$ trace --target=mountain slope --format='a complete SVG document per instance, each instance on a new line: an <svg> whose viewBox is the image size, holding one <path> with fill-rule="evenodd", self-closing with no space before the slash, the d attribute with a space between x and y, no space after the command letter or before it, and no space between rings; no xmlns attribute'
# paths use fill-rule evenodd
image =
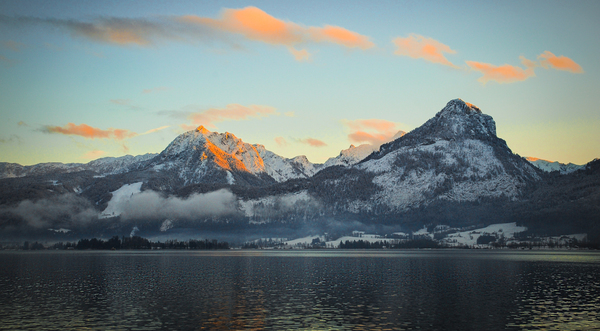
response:
<svg viewBox="0 0 600 331"><path fill-rule="evenodd" d="M552 162L552 161L545 160L533 157L526 157L526 160L539 169L548 172L558 171L561 174L567 174L585 168L585 165L577 165L572 163L564 164L557 161Z"/></svg>
<svg viewBox="0 0 600 331"><path fill-rule="evenodd" d="M358 164L353 167L364 174L352 176L341 180L346 174L330 181L338 181L337 189L343 190L343 186L364 177L372 177L371 183L363 182L364 190L374 192L369 198L353 199L349 197L344 201L346 208L355 212L367 212L379 209L399 212L428 205L436 201L470 202L485 199L501 199L516 200L522 196L527 185L541 179L539 171L519 156L513 154L504 141L496 136L495 123L491 117L482 113L478 108L459 99L451 101L434 117L418 128L396 140L386 144Z"/></svg>
<svg viewBox="0 0 600 331"><path fill-rule="evenodd" d="M44 163L28 166L24 166L14 163L8 163L0 162L0 179L5 178L14 178L30 176L42 176L63 173L71 173L83 171L92 171L100 175L110 175L124 173L133 170L158 154L147 153L147 154L135 156L127 155L120 157L107 157L94 160L86 164L76 163L71 163L65 164L56 162Z"/></svg>

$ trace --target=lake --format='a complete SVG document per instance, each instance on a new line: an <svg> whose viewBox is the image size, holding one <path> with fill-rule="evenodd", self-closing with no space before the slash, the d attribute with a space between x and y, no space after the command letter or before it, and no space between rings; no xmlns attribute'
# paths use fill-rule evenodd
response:
<svg viewBox="0 0 600 331"><path fill-rule="evenodd" d="M0 251L0 330L114 329L119 330L288 329L343 330L600 330L600 253L579 251L431 250L300 250L296 251L232 250L228 251Z"/></svg>

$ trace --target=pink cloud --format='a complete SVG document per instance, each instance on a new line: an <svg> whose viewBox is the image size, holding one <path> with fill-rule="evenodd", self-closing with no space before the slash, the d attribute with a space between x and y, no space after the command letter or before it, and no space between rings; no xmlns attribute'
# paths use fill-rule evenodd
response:
<svg viewBox="0 0 600 331"><path fill-rule="evenodd" d="M451 63L444 55L444 53L451 54L457 53L448 46L430 38L415 34L412 34L405 38L400 37L396 38L392 41L396 46L397 48L394 54L402 56L408 56L415 59L423 59L430 62L444 65L456 68L459 68Z"/></svg>
<svg viewBox="0 0 600 331"><path fill-rule="evenodd" d="M293 47L289 46L288 49L293 56L294 56L297 61L307 61L309 60L311 55L306 49L298 50L297 50Z"/></svg>
<svg viewBox="0 0 600 331"><path fill-rule="evenodd" d="M256 105L244 106L237 104L230 104L223 108L213 108L203 111L189 114L188 117L195 126L202 125L209 127L215 127L215 123L230 120L246 120L250 118L257 118L266 117L272 115L278 115L275 108L268 106Z"/></svg>
<svg viewBox="0 0 600 331"><path fill-rule="evenodd" d="M352 132L348 135L348 139L353 143L365 143L365 142L377 147L384 143L388 142L403 135L405 131L399 131L397 123L385 120L377 119L358 119L360 120L346 121L343 122L345 126L349 128Z"/></svg>
<svg viewBox="0 0 600 331"><path fill-rule="evenodd" d="M280 137L275 137L274 139L277 145L281 147L285 147L287 146L287 142L283 137L279 136Z"/></svg>
<svg viewBox="0 0 600 331"><path fill-rule="evenodd" d="M115 129L111 128L104 130L97 128L92 127L86 124L75 125L74 123L69 123L63 127L57 126L45 126L41 131L48 133L57 133L67 135L75 135L91 139L100 138L120 140L133 137L137 135L137 133L128 130L122 129Z"/></svg>
<svg viewBox="0 0 600 331"><path fill-rule="evenodd" d="M242 9L225 9L220 18L214 19L192 15L182 16L178 20L186 23L210 27L214 29L241 35L247 39L275 45L285 45L298 61L305 61L311 56L306 49L298 50L293 46L300 44L314 42L327 42L350 48L368 49L374 47L374 43L370 41L368 37L341 27L326 25L322 27L306 27L296 23L279 19L272 16L257 7L247 7Z"/></svg>
<svg viewBox="0 0 600 331"><path fill-rule="evenodd" d="M95 150L88 152L81 157L85 159L93 160L97 159L107 154L105 153L107 152L100 150Z"/></svg>
<svg viewBox="0 0 600 331"><path fill-rule="evenodd" d="M323 147L328 145L324 142L320 140L313 138L307 138L299 140L302 143L307 144L313 147Z"/></svg>
<svg viewBox="0 0 600 331"><path fill-rule="evenodd" d="M525 80L535 76L533 67L529 67L525 69L507 64L500 66L496 66L491 64L472 61L466 61L467 65L473 70L478 71L484 75L477 80L484 84L490 81L495 81L499 83L511 83ZM532 65L531 61L527 60L527 64Z"/></svg>
<svg viewBox="0 0 600 331"><path fill-rule="evenodd" d="M583 73L582 67L570 58L563 56L557 56L552 53L548 51L546 51L539 55L537 59L540 59L540 65L546 69L551 68L558 70L568 71L574 73Z"/></svg>

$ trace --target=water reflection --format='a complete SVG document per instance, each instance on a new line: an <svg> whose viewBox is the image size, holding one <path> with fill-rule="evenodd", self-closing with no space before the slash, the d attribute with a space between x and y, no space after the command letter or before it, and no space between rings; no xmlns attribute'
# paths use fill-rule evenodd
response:
<svg viewBox="0 0 600 331"><path fill-rule="evenodd" d="M331 251L276 252L254 251L202 252L0 252L0 330L27 329L146 329L337 329L341 330L428 329L460 330L525 329L600 329L600 315L596 312L600 295L600 254L594 253L501 252L437 251L351 251L347 252Z"/></svg>

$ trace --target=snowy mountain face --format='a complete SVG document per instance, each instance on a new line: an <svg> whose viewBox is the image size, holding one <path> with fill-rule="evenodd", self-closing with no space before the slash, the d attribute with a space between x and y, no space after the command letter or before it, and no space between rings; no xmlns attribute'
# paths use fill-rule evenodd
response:
<svg viewBox="0 0 600 331"><path fill-rule="evenodd" d="M585 165L578 165L571 163L565 164L554 161L554 162L533 157L526 157L525 159L533 165L539 169L546 172L552 172L557 171L561 174L568 174L576 171L585 168Z"/></svg>
<svg viewBox="0 0 600 331"><path fill-rule="evenodd" d="M0 179L5 178L13 178L29 176L41 176L62 173L69 173L83 171L92 171L102 176L125 173L130 171L156 156L157 154L148 153L143 155L134 156L128 155L120 157L108 157L97 159L86 164L76 163L65 164L56 162L48 163L42 163L30 166L24 166L14 163L0 163Z"/></svg>
<svg viewBox="0 0 600 331"><path fill-rule="evenodd" d="M387 144L353 167L364 173L355 179L372 177L372 182L377 188L367 188L374 192L369 199L363 198L347 202L348 209L358 212L369 211L376 205L382 205L393 210L400 211L427 205L438 200L461 202L492 198L518 199L527 184L541 179L537 171L526 161L512 153L504 141L496 136L495 123L491 117L482 113L480 109L459 99L451 101L434 117L418 128L398 139ZM352 177L343 180L347 183Z"/></svg>
<svg viewBox="0 0 600 331"><path fill-rule="evenodd" d="M230 133L224 133L212 132L201 126L196 129L182 134L175 139L161 154L151 161L151 169L158 171L169 171L182 180L184 185L204 183L251 184L281 182L295 178L306 178L312 176L319 168L308 161L305 156L299 156L292 159L287 159L265 149L263 145L253 145L246 143Z"/></svg>
<svg viewBox="0 0 600 331"><path fill-rule="evenodd" d="M331 166L350 166L355 164L366 158L368 156L375 151L379 149L371 144L363 144L358 146L350 145L349 149L342 150L338 156L330 158L323 164L323 169Z"/></svg>
<svg viewBox="0 0 600 331"><path fill-rule="evenodd" d="M263 145L255 144L254 147L258 152L263 161L266 173L278 182L282 182L294 178L307 178L312 176L321 168L320 165L315 165L309 162L309 160L304 156L300 156L290 159L282 157L266 149Z"/></svg>

